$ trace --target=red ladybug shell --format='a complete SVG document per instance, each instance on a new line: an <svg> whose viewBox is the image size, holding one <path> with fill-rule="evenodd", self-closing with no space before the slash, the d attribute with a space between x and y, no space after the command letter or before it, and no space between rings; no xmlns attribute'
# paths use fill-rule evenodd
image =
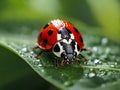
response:
<svg viewBox="0 0 120 90"><path fill-rule="evenodd" d="M49 50L52 49L55 43L59 41L58 40L57 35L60 28L63 27L67 28L67 30L70 30L70 33L71 31L74 37L74 39L79 45L79 46L81 50L84 46L84 45L81 33L77 30L75 26L69 22L65 20L61 20L57 19L58 20L54 20L46 24L40 31L38 35L38 37L37 42L39 47L45 50Z"/></svg>

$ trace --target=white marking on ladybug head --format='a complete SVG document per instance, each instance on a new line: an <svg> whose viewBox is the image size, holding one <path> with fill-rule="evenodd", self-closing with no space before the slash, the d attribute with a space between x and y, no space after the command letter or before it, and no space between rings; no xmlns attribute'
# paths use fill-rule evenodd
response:
<svg viewBox="0 0 120 90"><path fill-rule="evenodd" d="M76 43L75 41L71 39L67 40L65 39L61 39L63 40L58 41L54 46L52 50L54 54L58 57L59 57L63 58L66 62L70 63L74 60L76 56L78 56L80 52L80 48L78 44L77 45L77 41Z"/></svg>
<svg viewBox="0 0 120 90"><path fill-rule="evenodd" d="M72 40L70 39L68 40L64 39L61 41L67 44L71 44Z"/></svg>

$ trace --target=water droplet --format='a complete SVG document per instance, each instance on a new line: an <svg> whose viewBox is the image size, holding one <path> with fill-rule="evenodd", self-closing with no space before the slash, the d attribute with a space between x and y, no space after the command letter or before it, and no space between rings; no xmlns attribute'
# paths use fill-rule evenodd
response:
<svg viewBox="0 0 120 90"><path fill-rule="evenodd" d="M105 52L107 53L105 54L109 54L111 50L109 49L111 48L106 48Z"/></svg>
<svg viewBox="0 0 120 90"><path fill-rule="evenodd" d="M35 65L39 65L40 60L35 60L33 61Z"/></svg>
<svg viewBox="0 0 120 90"><path fill-rule="evenodd" d="M98 50L98 49L95 45L93 48L94 53L95 52L99 51Z"/></svg>
<svg viewBox="0 0 120 90"><path fill-rule="evenodd" d="M116 65L111 65L109 66L114 67Z"/></svg>
<svg viewBox="0 0 120 90"><path fill-rule="evenodd" d="M30 54L34 54L33 50L32 52L31 50Z"/></svg>
<svg viewBox="0 0 120 90"><path fill-rule="evenodd" d="M95 64L99 62L99 59L95 59L94 62Z"/></svg>
<svg viewBox="0 0 120 90"><path fill-rule="evenodd" d="M107 85L103 84L101 86L102 88L106 88L104 87Z"/></svg>
<svg viewBox="0 0 120 90"><path fill-rule="evenodd" d="M63 72L61 75L62 76L64 76Z"/></svg>
<svg viewBox="0 0 120 90"><path fill-rule="evenodd" d="M90 68L90 71L93 71L93 68Z"/></svg>
<svg viewBox="0 0 120 90"><path fill-rule="evenodd" d="M103 38L101 41L102 45L106 45L108 43L108 39L107 38Z"/></svg>
<svg viewBox="0 0 120 90"><path fill-rule="evenodd" d="M91 72L91 74L90 72L88 76L91 78L95 76L95 73Z"/></svg>
<svg viewBox="0 0 120 90"><path fill-rule="evenodd" d="M46 71L43 69L41 69L42 74L44 72Z"/></svg>
<svg viewBox="0 0 120 90"><path fill-rule="evenodd" d="M65 86L68 86L73 82L67 81L65 82L64 83Z"/></svg>
<svg viewBox="0 0 120 90"><path fill-rule="evenodd" d="M101 77L104 76L106 73L106 71L102 70L98 73L100 75L97 75Z"/></svg>
<svg viewBox="0 0 120 90"><path fill-rule="evenodd" d="M25 57L23 56L25 55L21 54L22 57Z"/></svg>
<svg viewBox="0 0 120 90"><path fill-rule="evenodd" d="M83 74L87 77L89 75L87 74Z"/></svg>
<svg viewBox="0 0 120 90"><path fill-rule="evenodd" d="M23 53L24 52L27 52L27 48L22 48Z"/></svg>
<svg viewBox="0 0 120 90"><path fill-rule="evenodd" d="M117 62L113 63L116 65L117 65Z"/></svg>
<svg viewBox="0 0 120 90"><path fill-rule="evenodd" d="M101 60L105 60L107 57L107 55L105 54L101 55L100 58Z"/></svg>
<svg viewBox="0 0 120 90"><path fill-rule="evenodd" d="M87 63L89 65L93 65L94 63L89 59Z"/></svg>
<svg viewBox="0 0 120 90"><path fill-rule="evenodd" d="M37 65L40 67L43 65L41 64Z"/></svg>

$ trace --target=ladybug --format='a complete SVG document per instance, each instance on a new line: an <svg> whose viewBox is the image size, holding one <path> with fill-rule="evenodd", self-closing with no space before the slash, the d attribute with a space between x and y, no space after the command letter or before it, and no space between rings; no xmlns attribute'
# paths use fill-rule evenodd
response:
<svg viewBox="0 0 120 90"><path fill-rule="evenodd" d="M39 33L38 35L37 42L38 46L33 49L39 48L43 50L37 55L37 57L41 55L43 51L52 51L56 58L57 57L58 57L62 58L61 65L68 64L72 63L74 60L78 60L79 62L78 55L79 55L83 58L85 57L79 53L82 51L87 49L82 48L84 47L84 44L83 39L81 34L78 30L73 24L66 20L55 19L57 20L53 20L48 23L43 27L42 28ZM58 62L58 61L55 57L56 62L56 67Z"/></svg>

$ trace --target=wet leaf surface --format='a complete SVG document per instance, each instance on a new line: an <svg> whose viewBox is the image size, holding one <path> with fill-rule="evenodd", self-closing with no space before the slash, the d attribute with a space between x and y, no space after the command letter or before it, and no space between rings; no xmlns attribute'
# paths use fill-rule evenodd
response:
<svg viewBox="0 0 120 90"><path fill-rule="evenodd" d="M12 29L12 32L8 32L9 29L6 29L5 27L4 31L2 27L0 30L0 47L3 47L7 49L11 52L15 53L15 57L21 57L31 68L32 69L39 74L42 78L51 83L51 84L59 89L63 89L78 90L78 89L85 90L101 90L101 89L105 90L109 89L110 90L115 90L112 88L116 88L120 89L119 82L120 82L119 77L120 79L120 45L117 43L111 40L106 37L100 36L92 32L89 32L86 30L82 30L81 28L81 32L82 32L85 44L85 48L86 48L89 50L81 53L89 60L86 62L81 59L81 63L74 62L74 63L70 65L66 65L62 66L60 65L56 68L54 64L54 55L51 53L45 52L40 58L36 59L35 56L36 54L39 50L35 53L30 49L36 45L35 41L37 36L37 32L40 30L31 30L29 25L23 26L25 28L19 28L19 24L17 28L17 25L16 28L9 28ZM16 30L18 27L21 31L16 32ZM88 32L86 33L85 31L86 31ZM60 64L60 59L59 62Z"/></svg>

